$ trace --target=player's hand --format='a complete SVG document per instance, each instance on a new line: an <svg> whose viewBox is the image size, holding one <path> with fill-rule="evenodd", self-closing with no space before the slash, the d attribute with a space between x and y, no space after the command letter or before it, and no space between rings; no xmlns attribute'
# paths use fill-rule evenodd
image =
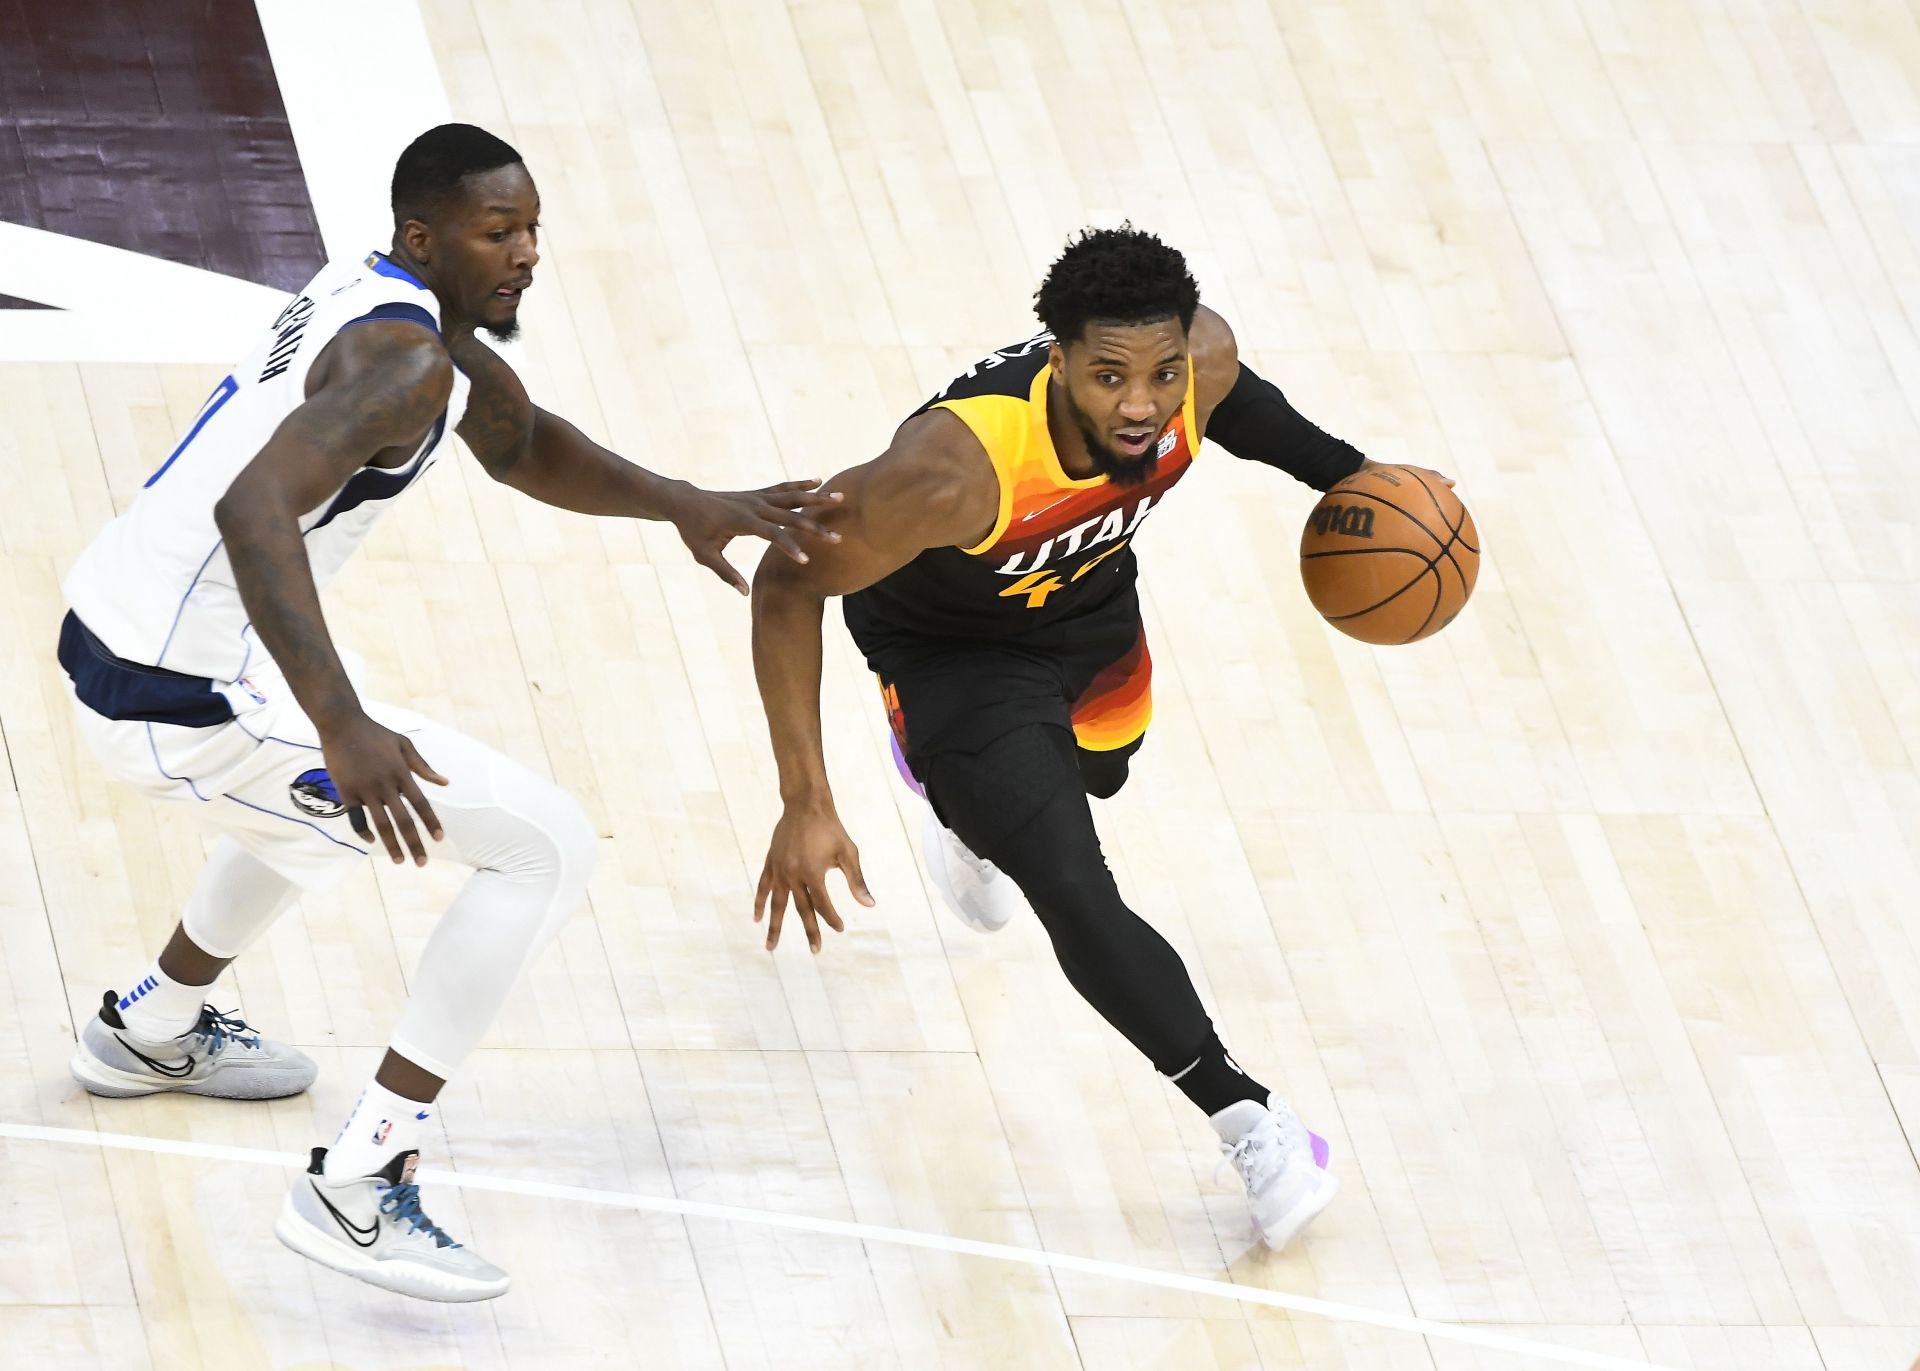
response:
<svg viewBox="0 0 1920 1371"><path fill-rule="evenodd" d="M339 802L345 805L351 826L364 842L373 842L367 816L395 864L403 862L402 840L417 865L426 865L427 855L412 814L416 814L435 842L444 838L440 823L414 780L416 775L442 787L448 783L420 756L409 737L385 728L363 714L326 732L321 738L323 757Z"/></svg>
<svg viewBox="0 0 1920 1371"><path fill-rule="evenodd" d="M762 537L801 564L809 560L794 535L797 531L832 542L840 541L840 534L826 530L815 512L838 506L841 494L820 492L817 481L800 479L753 491L715 492L689 487L670 517L694 558L744 595L749 594L748 582L724 559L724 549L733 538L744 535Z"/></svg>
<svg viewBox="0 0 1920 1371"><path fill-rule="evenodd" d="M758 924L771 908L766 945L771 952L778 944L789 897L802 922L810 949L817 954L821 947L820 921L837 932L844 932L844 923L832 905L825 879L828 868L838 868L845 876L856 901L868 908L876 904L864 881L857 849L829 804L789 806L775 828L756 896L753 920Z"/></svg>
<svg viewBox="0 0 1920 1371"><path fill-rule="evenodd" d="M1364 459L1360 470L1382 467L1397 467L1437 481L1452 489L1456 484L1454 479L1431 469L1417 467L1410 464L1384 463L1376 462L1370 459Z"/></svg>

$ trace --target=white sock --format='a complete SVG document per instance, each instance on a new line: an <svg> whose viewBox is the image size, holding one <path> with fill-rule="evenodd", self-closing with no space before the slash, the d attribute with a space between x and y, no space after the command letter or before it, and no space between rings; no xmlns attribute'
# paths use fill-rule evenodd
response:
<svg viewBox="0 0 1920 1371"><path fill-rule="evenodd" d="M162 1042L176 1038L187 1032L197 1020L209 986L185 985L166 975L156 960L117 1003L119 1014L127 1029L135 1038L150 1042Z"/></svg>
<svg viewBox="0 0 1920 1371"><path fill-rule="evenodd" d="M382 1169L396 1154L415 1149L434 1108L431 1103L408 1100L374 1081L369 1083L323 1161L323 1174L334 1179L368 1176Z"/></svg>

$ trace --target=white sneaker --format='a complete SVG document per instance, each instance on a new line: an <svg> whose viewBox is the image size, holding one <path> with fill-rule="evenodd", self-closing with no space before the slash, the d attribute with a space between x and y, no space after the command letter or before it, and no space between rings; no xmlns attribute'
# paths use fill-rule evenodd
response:
<svg viewBox="0 0 1920 1371"><path fill-rule="evenodd" d="M396 1155L378 1174L346 1179L328 1179L323 1171L326 1148L315 1147L309 1168L286 1197L273 1231L280 1241L297 1253L348 1276L397 1293L439 1302L468 1302L494 1298L507 1292L511 1277L449 1237L423 1214L413 1177L419 1154L411 1149Z"/></svg>
<svg viewBox="0 0 1920 1371"><path fill-rule="evenodd" d="M929 876L947 907L971 928L984 933L999 931L1017 914L1030 907L1014 882L992 863L975 855L952 831L943 826L929 804L923 810L921 841Z"/></svg>
<svg viewBox="0 0 1920 1371"><path fill-rule="evenodd" d="M1325 1140L1305 1128L1289 1105L1273 1094L1264 1108L1257 1101L1242 1101L1211 1116L1211 1121L1222 1138L1221 1151L1232 1164L1244 1183L1255 1230L1267 1247L1280 1251L1328 1206L1338 1192L1338 1181L1328 1168L1329 1148Z"/></svg>
<svg viewBox="0 0 1920 1371"><path fill-rule="evenodd" d="M318 1070L312 1059L289 1045L259 1035L235 1013L223 1013L203 1004L195 1024L179 1037L157 1043L135 1037L120 1016L114 991L104 993L101 1010L84 1025L68 1069L76 1081L94 1095L121 1098L168 1092L238 1099L273 1099L298 1094L310 1086Z"/></svg>

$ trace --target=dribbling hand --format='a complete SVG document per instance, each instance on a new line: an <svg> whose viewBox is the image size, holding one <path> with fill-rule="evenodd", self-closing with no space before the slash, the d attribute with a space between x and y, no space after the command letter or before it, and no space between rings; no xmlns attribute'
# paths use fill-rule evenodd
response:
<svg viewBox="0 0 1920 1371"><path fill-rule="evenodd" d="M825 807L788 807L774 831L756 896L753 920L758 924L771 908L766 945L769 952L778 945L789 896L801 919L811 952L821 950L820 922L837 932L844 932L844 923L833 907L825 879L828 868L837 868L845 875L854 898L865 908L876 904L864 881L857 849L829 804Z"/></svg>
<svg viewBox="0 0 1920 1371"><path fill-rule="evenodd" d="M442 787L449 783L422 758L409 738L384 727L363 714L347 723L329 730L321 738L323 757L339 801L346 806L350 825L363 841L373 842L367 815L394 863L403 863L402 839L417 865L427 864L426 850L408 807L418 816L435 842L444 839L443 829L414 779L416 775Z"/></svg>

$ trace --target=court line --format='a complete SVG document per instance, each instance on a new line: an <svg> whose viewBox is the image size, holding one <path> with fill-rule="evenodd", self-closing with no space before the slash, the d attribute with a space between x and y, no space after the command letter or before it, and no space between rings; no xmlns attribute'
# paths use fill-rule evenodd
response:
<svg viewBox="0 0 1920 1371"><path fill-rule="evenodd" d="M423 1183L791 1230L1074 1272L1112 1280L1179 1291L1459 1343L1601 1371L1683 1371L1677 1368L1534 1341L1501 1333L1253 1287L1093 1259L941 1234L617 1191L421 1168L416 1178ZM0 1123L0 1138L106 1148L291 1169L305 1166L305 1156L259 1149L24 1124Z"/></svg>

